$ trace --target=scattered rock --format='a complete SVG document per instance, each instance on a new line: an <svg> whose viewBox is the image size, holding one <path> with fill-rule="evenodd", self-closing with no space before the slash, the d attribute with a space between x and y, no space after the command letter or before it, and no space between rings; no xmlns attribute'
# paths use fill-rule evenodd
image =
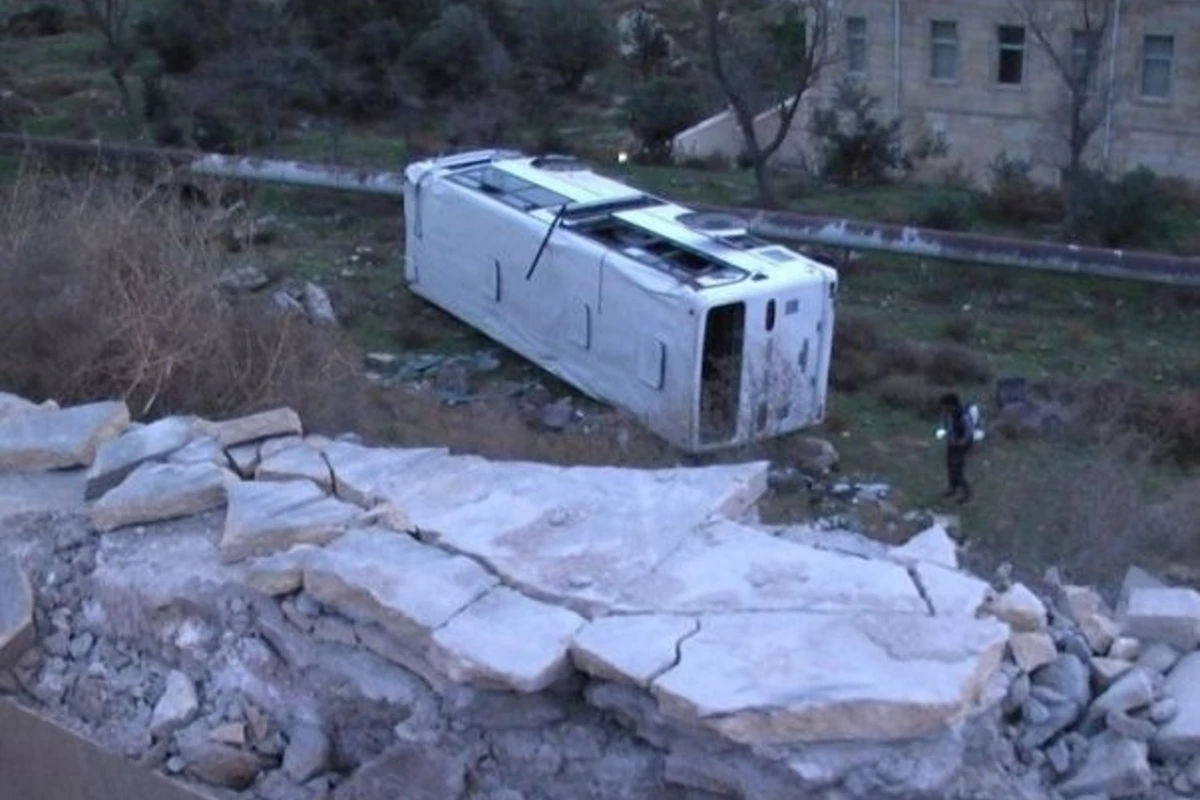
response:
<svg viewBox="0 0 1200 800"><path fill-rule="evenodd" d="M1043 686L1054 690L1071 702L1083 707L1087 706L1091 698L1088 667L1076 656L1069 653L1061 653L1054 662L1039 669L1030 676L1034 686Z"/></svg>
<svg viewBox="0 0 1200 800"><path fill-rule="evenodd" d="M297 783L303 783L323 772L329 767L332 751L330 740L320 726L310 723L301 723L291 728L288 733L288 743L284 753L282 770Z"/></svg>
<svg viewBox="0 0 1200 800"><path fill-rule="evenodd" d="M259 290L271 283L268 275L253 264L243 264L224 270L218 278L218 285L226 291L251 293Z"/></svg>
<svg viewBox="0 0 1200 800"><path fill-rule="evenodd" d="M1150 645L1136 660L1136 665L1152 673L1165 675L1177 664L1181 657L1180 651L1166 643L1159 642Z"/></svg>
<svg viewBox="0 0 1200 800"><path fill-rule="evenodd" d="M1093 652L1100 655L1105 655L1120 632L1120 628L1106 609L1103 600L1097 592L1089 587L1075 586L1065 586L1063 592L1068 612L1080 629Z"/></svg>
<svg viewBox="0 0 1200 800"><path fill-rule="evenodd" d="M239 790L249 787L254 781L261 769L261 763L258 757L250 752L211 741L202 733L198 732L193 735L178 737L179 754L186 765L187 772L199 779L216 786Z"/></svg>
<svg viewBox="0 0 1200 800"><path fill-rule="evenodd" d="M467 364L460 360L452 360L443 363L437 370L434 381L434 389L445 399L461 399L469 397L472 393L471 374Z"/></svg>
<svg viewBox="0 0 1200 800"><path fill-rule="evenodd" d="M163 459L187 445L192 437L192 420L184 417L167 417L102 443L97 450L95 458L87 474L85 500L94 500L119 484L140 465L149 461Z"/></svg>
<svg viewBox="0 0 1200 800"><path fill-rule="evenodd" d="M338 325L338 320L333 308L332 302L327 291L313 282L306 282L304 286L304 308L311 321L317 324L334 326Z"/></svg>
<svg viewBox="0 0 1200 800"><path fill-rule="evenodd" d="M1145 641L1167 643L1185 651L1195 650L1200 643L1200 593L1193 589L1173 588L1141 587L1130 590L1124 618L1124 634L1136 637Z"/></svg>
<svg viewBox="0 0 1200 800"><path fill-rule="evenodd" d="M561 431L569 426L574 416L574 408L570 397L563 397L543 407L540 413L540 424L546 429L554 431Z"/></svg>
<svg viewBox="0 0 1200 800"><path fill-rule="evenodd" d="M154 522L196 515L223 506L226 501L226 483L232 476L227 471L208 463L186 464L164 463L146 463L136 469L120 485L108 492L91 506L90 517L93 524L99 531L110 531L124 526Z"/></svg>
<svg viewBox="0 0 1200 800"><path fill-rule="evenodd" d="M94 637L92 633L86 631L72 638L68 648L70 657L78 661L85 659L90 653L94 645Z"/></svg>
<svg viewBox="0 0 1200 800"><path fill-rule="evenodd" d="M1141 653L1142 649L1141 643L1138 639L1131 637L1119 636L1112 643L1107 654L1110 658L1132 662L1137 660Z"/></svg>
<svg viewBox="0 0 1200 800"><path fill-rule="evenodd" d="M195 687L190 678L178 670L173 670L167 674L165 689L155 705L152 713L150 725L152 732L159 735L187 724L195 717L199 710L199 701Z"/></svg>
<svg viewBox="0 0 1200 800"><path fill-rule="evenodd" d="M1045 606L1039 598L1023 584L1015 583L1007 590L993 599L986 607L987 611L1019 632L1032 632L1044 630L1046 626L1047 614Z"/></svg>
<svg viewBox="0 0 1200 800"><path fill-rule="evenodd" d="M356 506L328 497L313 483L303 480L282 482L233 482L228 489L228 509L223 533L219 545L222 561L232 563L256 556L263 556L286 550L298 544L323 545L338 537L361 513Z"/></svg>
<svg viewBox="0 0 1200 800"><path fill-rule="evenodd" d="M244 723L227 723L215 727L209 734L209 738L215 742L235 747L244 747L247 741L246 734L246 727Z"/></svg>
<svg viewBox="0 0 1200 800"><path fill-rule="evenodd" d="M1025 632L1013 634L1009 639L1009 647L1015 663L1025 672L1032 672L1042 666L1052 662L1058 657L1058 651L1051 636L1044 632Z"/></svg>
<svg viewBox="0 0 1200 800"><path fill-rule="evenodd" d="M804 436L796 439L789 451L788 456L801 471L818 476L823 476L827 475L836 468L840 460L839 451L828 441L821 438L809 436Z"/></svg>
<svg viewBox="0 0 1200 800"><path fill-rule="evenodd" d="M1155 734L1157 729L1154 723L1150 720L1131 716L1127 713L1115 710L1109 710L1105 716L1105 728L1121 736L1138 741L1148 742Z"/></svg>
<svg viewBox="0 0 1200 800"><path fill-rule="evenodd" d="M107 441L119 435L128 427L130 421L129 410L123 402L100 402L57 410L0 416L0 470L36 472L89 466L94 459L98 448Z"/></svg>
<svg viewBox="0 0 1200 800"><path fill-rule="evenodd" d="M303 433L302 423L296 412L289 408L278 408L248 416L219 422L201 421L196 424L198 432L211 436L216 439L220 446L226 449L249 442L273 437L290 435L299 436Z"/></svg>
<svg viewBox="0 0 1200 800"><path fill-rule="evenodd" d="M1097 687L1102 691L1106 689L1134 666L1128 661L1106 657L1094 657L1089 661L1093 680Z"/></svg>
<svg viewBox="0 0 1200 800"><path fill-rule="evenodd" d="M15 665L34 643L36 636L34 621L34 597L30 581L15 557L0 555L0 671Z"/></svg>
<svg viewBox="0 0 1200 800"><path fill-rule="evenodd" d="M1174 701L1178 713L1161 727L1152 744L1156 757L1178 758L1200 756L1200 652L1193 652L1182 658L1166 678L1163 687L1164 696Z"/></svg>
<svg viewBox="0 0 1200 800"><path fill-rule="evenodd" d="M1154 700L1161 685L1161 678L1138 667L1134 667L1119 678L1093 702L1088 710L1087 717L1088 722L1098 721L1111 712L1128 712L1148 707Z"/></svg>
<svg viewBox="0 0 1200 800"><path fill-rule="evenodd" d="M1077 798L1091 794L1098 794L1113 798L1120 798L1134 796L1148 790L1153 782L1153 776L1147 759L1148 751L1145 743L1126 739L1112 732L1106 732L1092 740L1086 760L1078 773L1058 787L1058 791L1066 798Z"/></svg>

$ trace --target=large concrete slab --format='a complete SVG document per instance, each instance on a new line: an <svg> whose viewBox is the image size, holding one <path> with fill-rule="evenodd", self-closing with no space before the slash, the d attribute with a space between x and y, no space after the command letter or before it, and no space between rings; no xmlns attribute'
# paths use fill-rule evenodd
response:
<svg viewBox="0 0 1200 800"><path fill-rule="evenodd" d="M1151 642L1163 642L1185 651L1194 650L1200 643L1200 593L1193 589L1178 587L1148 587L1133 588L1129 593L1123 621L1123 634Z"/></svg>
<svg viewBox="0 0 1200 800"><path fill-rule="evenodd" d="M903 739L924 736L959 721L971 711L1002 658L1009 629L995 620L910 614L828 614L785 612L702 616L699 631L680 644L680 663L653 681L651 688L664 714L686 722L706 724L732 740L748 743Z"/></svg>
<svg viewBox="0 0 1200 800"><path fill-rule="evenodd" d="M85 499L90 500L96 499L119 484L140 465L149 461L163 459L187 445L191 441L193 420L186 417L168 417L122 435L101 444L88 472Z"/></svg>
<svg viewBox="0 0 1200 800"><path fill-rule="evenodd" d="M478 687L536 693L570 673L569 646L575 634L586 622L583 618L563 608L533 600L504 586L491 591L457 615L435 633L430 653L430 662L453 681Z"/></svg>
<svg viewBox="0 0 1200 800"><path fill-rule="evenodd" d="M693 528L715 515L740 513L760 497L766 486L767 463L656 471L586 467L567 468L519 462L490 462L478 457L445 456L443 451L368 451L351 445L335 444L325 448L340 494L356 500L385 501L404 511L423 536L480 559L512 585L531 596L569 606L588 615L605 613L635 581L643 578L692 535Z"/></svg>
<svg viewBox="0 0 1200 800"><path fill-rule="evenodd" d="M93 524L99 531L110 531L120 527L190 516L221 507L226 501L226 485L235 479L229 471L209 463L182 464L149 462L138 467L120 484L92 504L89 514Z"/></svg>
<svg viewBox="0 0 1200 800"><path fill-rule="evenodd" d="M52 411L18 414L0 417L0 471L6 470L35 472L90 466L100 445L122 433L130 423L129 411L123 402L100 402Z"/></svg>
<svg viewBox="0 0 1200 800"><path fill-rule="evenodd" d="M692 616L648 614L644 615L623 615L600 618L590 623L575 636L571 651L573 662L581 671L605 680L635 684L643 688L677 662L680 642L699 631L699 620Z"/></svg>
<svg viewBox="0 0 1200 800"><path fill-rule="evenodd" d="M868 560L797 544L730 521L719 521L697 530L649 574L636 580L616 604L621 611L691 613L725 611L784 610L805 611L882 611L928 613L926 604L905 568L886 561Z"/></svg>
<svg viewBox="0 0 1200 800"><path fill-rule="evenodd" d="M329 497L310 481L297 480L282 482L256 482L234 481L228 487L228 509L223 533L219 545L222 558L227 564L286 550L298 544L322 545L331 541L341 534L362 513L357 507Z"/></svg>
<svg viewBox="0 0 1200 800"><path fill-rule="evenodd" d="M0 557L0 669L9 668L33 644L35 637L33 614L34 610L34 598L31 585L24 571L15 558L5 555Z"/></svg>
<svg viewBox="0 0 1200 800"><path fill-rule="evenodd" d="M315 598L358 620L376 622L393 635L424 640L449 620L498 584L497 579L469 558L451 554L418 542L405 534L379 528L350 531L319 552L310 554L304 568L304 588Z"/></svg>

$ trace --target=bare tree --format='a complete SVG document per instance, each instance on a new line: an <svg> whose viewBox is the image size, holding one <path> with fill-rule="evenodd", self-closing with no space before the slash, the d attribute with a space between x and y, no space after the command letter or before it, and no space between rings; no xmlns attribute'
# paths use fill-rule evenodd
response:
<svg viewBox="0 0 1200 800"><path fill-rule="evenodd" d="M1102 71L1101 66L1108 48L1115 16L1115 0L1010 0L1034 40L1049 60L1065 91L1065 104L1062 109L1065 119L1063 134L1067 151L1067 161L1063 168L1063 183L1068 192L1067 214L1069 224L1074 218L1073 187L1084 165L1085 152L1095 133L1103 122L1113 91L1112 83Z"/></svg>
<svg viewBox="0 0 1200 800"><path fill-rule="evenodd" d="M117 88L127 122L131 127L137 124L136 110L126 77L133 59L133 51L131 35L130 14L133 0L79 0L86 21L104 38L104 47L110 74Z"/></svg>
<svg viewBox="0 0 1200 800"><path fill-rule="evenodd" d="M744 141L744 157L754 171L761 203L777 205L768 163L786 141L805 94L815 85L824 69L836 58L830 34L837 17L836 0L700 0L707 65L731 108ZM756 118L774 108L774 122L763 132L756 125Z"/></svg>

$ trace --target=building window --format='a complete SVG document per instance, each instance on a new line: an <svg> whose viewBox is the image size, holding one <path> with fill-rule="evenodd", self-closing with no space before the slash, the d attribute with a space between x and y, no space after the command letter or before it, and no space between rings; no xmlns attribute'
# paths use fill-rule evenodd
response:
<svg viewBox="0 0 1200 800"><path fill-rule="evenodd" d="M1085 91L1093 93L1096 89L1099 69L1100 47L1100 33L1096 31L1088 31L1074 30L1072 34L1071 51L1071 65L1073 85L1078 85L1086 81Z"/></svg>
<svg viewBox="0 0 1200 800"><path fill-rule="evenodd" d="M1023 68L1025 45L1025 29L1020 26L999 26L997 30L998 40L998 63L997 82L1004 85L1021 85L1023 78Z"/></svg>
<svg viewBox="0 0 1200 800"><path fill-rule="evenodd" d="M847 28L847 67L849 72L863 75L867 70L867 21L865 17L849 17L846 22Z"/></svg>
<svg viewBox="0 0 1200 800"><path fill-rule="evenodd" d="M1144 97L1165 98L1170 96L1173 59L1174 41L1172 36L1149 35L1144 38L1141 93Z"/></svg>
<svg viewBox="0 0 1200 800"><path fill-rule="evenodd" d="M952 21L942 21L934 20L931 24L931 76L934 80L947 81L954 81L957 77L958 55L958 38L957 23Z"/></svg>

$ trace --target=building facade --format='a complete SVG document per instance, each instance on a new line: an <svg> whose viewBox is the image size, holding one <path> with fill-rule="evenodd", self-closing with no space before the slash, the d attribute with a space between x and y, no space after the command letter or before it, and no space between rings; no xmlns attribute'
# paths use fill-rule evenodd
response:
<svg viewBox="0 0 1200 800"><path fill-rule="evenodd" d="M1200 0L1111 0L1112 22L1101 31L1084 23L1079 11L1084 0L841 0L842 16L832 37L837 55L806 98L788 140L777 157L781 164L808 160L814 152L805 125L812 108L828 101L837 82L848 76L862 82L881 101L880 112L902 119L907 139L931 134L943 138L949 150L939 165L958 165L976 178L986 180L990 165L1001 156L1029 162L1041 179L1053 181L1069 160L1071 92L1064 72L1078 69L1089 78L1085 113L1094 129L1083 156L1087 164L1117 172L1144 165L1160 173L1200 179ZM730 113L707 119L676 137L677 157L737 156L742 140ZM767 110L758 120L763 131L774 130L775 113ZM1028 3L1035 3L1034 20L1022 12ZM1086 70L1090 52L1096 66Z"/></svg>

